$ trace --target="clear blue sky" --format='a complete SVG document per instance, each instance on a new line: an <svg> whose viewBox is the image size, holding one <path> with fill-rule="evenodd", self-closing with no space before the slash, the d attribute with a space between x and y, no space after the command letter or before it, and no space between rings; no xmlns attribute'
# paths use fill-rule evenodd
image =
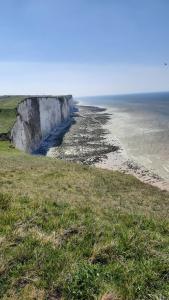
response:
<svg viewBox="0 0 169 300"><path fill-rule="evenodd" d="M164 66L164 62L169 62L169 0L0 0L0 94L15 93L44 93L48 94L69 93L76 95L84 95L124 93L169 90L169 66Z"/></svg>

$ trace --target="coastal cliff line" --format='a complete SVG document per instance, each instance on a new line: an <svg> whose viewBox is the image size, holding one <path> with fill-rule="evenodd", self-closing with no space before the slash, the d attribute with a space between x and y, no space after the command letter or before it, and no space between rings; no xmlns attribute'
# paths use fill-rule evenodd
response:
<svg viewBox="0 0 169 300"><path fill-rule="evenodd" d="M74 106L73 102L73 98L70 94L66 96L42 96L25 98L24 100L20 102L17 108L17 115L15 123L11 131L11 141L16 148L26 152L31 153L37 149L40 145L43 140L56 128L61 125L64 127L70 121Z"/></svg>

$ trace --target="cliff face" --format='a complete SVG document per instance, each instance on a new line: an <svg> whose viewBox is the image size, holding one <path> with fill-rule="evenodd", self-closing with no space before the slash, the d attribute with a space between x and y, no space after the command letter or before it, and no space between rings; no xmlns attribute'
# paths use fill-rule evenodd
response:
<svg viewBox="0 0 169 300"><path fill-rule="evenodd" d="M42 141L58 126L66 124L70 120L73 109L73 100L72 96L61 96L59 97L35 97L27 98L20 103L17 109L17 118L11 132L11 139L16 148L30 153L36 150L39 146Z"/></svg>

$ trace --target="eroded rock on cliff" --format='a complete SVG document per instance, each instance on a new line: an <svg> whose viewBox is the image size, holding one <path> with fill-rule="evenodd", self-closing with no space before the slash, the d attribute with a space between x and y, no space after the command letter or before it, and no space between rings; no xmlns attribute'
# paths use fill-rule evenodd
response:
<svg viewBox="0 0 169 300"><path fill-rule="evenodd" d="M16 148L30 153L36 150L44 139L58 126L65 123L65 124L69 122L73 109L73 100L72 96L59 96L57 97L32 97L24 99L18 106L17 111L17 118L11 132L11 140Z"/></svg>

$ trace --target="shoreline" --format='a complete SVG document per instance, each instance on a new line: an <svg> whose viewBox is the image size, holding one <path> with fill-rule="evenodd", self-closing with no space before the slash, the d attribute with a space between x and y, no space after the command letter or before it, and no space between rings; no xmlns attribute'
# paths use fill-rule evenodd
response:
<svg viewBox="0 0 169 300"><path fill-rule="evenodd" d="M47 156L64 160L82 163L88 165L93 165L98 162L105 158L108 153L112 152L116 152L119 148L118 146L107 141L106 137L109 133L107 129L102 126L106 124L110 117L105 108L101 108L92 106L78 106L78 111L74 115L72 124L68 130L62 137L62 141L59 146L56 140L56 146L50 148L48 152L47 151Z"/></svg>
<svg viewBox="0 0 169 300"><path fill-rule="evenodd" d="M163 178L157 174L156 173L153 169L149 169L132 159L130 159L126 152L124 147L120 141L120 140L113 136L111 132L111 121L113 117L111 111L112 110L107 107L105 107L106 111L111 115L110 119L105 126L105 127L109 132L108 138L108 142L112 142L119 146L119 150L115 153L108 153L106 158L99 162L94 165L99 168L117 171L135 176L138 179L143 182L159 188L162 190L166 190L169 191L169 183Z"/></svg>
<svg viewBox="0 0 169 300"><path fill-rule="evenodd" d="M106 169L116 171L134 176L143 182L157 187L163 190L169 190L169 183L164 179L158 175L152 170L145 167L132 159L130 159L120 141L115 137L113 135L111 131L112 125L111 123L113 115L108 107L98 106L91 106L82 104L84 105L78 105L78 110L74 115L72 124L61 138L62 142L58 145L56 140L56 146L50 148L46 155L50 157L84 164L94 166L98 168Z"/></svg>

